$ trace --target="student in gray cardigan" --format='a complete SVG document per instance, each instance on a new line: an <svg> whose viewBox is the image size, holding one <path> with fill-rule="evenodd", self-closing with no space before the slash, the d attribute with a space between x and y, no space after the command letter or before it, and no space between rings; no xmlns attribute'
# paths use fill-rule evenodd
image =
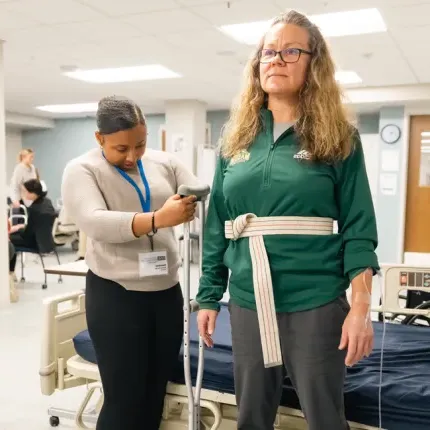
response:
<svg viewBox="0 0 430 430"><path fill-rule="evenodd" d="M180 261L173 227L193 219L196 205L194 196L181 199L177 193L180 184L195 185L199 181L172 154L146 148L147 132L145 119L139 107L133 102L125 98L113 96L102 99L98 105L96 138L100 146L69 162L65 169L62 184L63 203L77 225L87 236L86 261L89 267L86 282L86 314L89 333L94 345L104 391L104 403L98 419L97 430L135 430L139 428L159 430L166 387L173 368L177 363L182 341L183 323L183 299L178 276Z"/></svg>

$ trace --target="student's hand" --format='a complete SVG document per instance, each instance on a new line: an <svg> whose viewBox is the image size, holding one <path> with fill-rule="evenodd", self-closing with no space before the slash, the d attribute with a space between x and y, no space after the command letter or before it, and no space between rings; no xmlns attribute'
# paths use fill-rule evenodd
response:
<svg viewBox="0 0 430 430"><path fill-rule="evenodd" d="M18 201L14 201L13 203L12 201L12 207L15 208L19 208L21 205L22 204Z"/></svg>
<svg viewBox="0 0 430 430"><path fill-rule="evenodd" d="M346 366L352 366L362 359L364 357L368 357L372 351L373 347L374 335L372 322L370 316L367 312L358 311L353 307L350 311L343 324L341 341L339 347L340 350L347 348L347 353L345 361Z"/></svg>
<svg viewBox="0 0 430 430"><path fill-rule="evenodd" d="M199 333L207 347L213 347L214 343L212 339L213 334L215 329L216 321L218 314L218 312L214 310L209 310L203 309L198 312L197 320Z"/></svg>
<svg viewBox="0 0 430 430"><path fill-rule="evenodd" d="M193 220L196 208L196 196L191 196L180 198L182 197L176 194L168 199L160 210L155 213L155 224L156 228L172 227Z"/></svg>

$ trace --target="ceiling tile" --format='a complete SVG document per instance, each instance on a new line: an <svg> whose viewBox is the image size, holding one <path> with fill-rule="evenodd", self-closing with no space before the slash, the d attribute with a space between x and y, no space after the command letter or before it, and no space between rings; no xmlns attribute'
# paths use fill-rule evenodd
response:
<svg viewBox="0 0 430 430"><path fill-rule="evenodd" d="M189 9L213 24L218 26L270 19L277 15L281 10L273 4L260 1L241 0L239 1L231 2L230 7L228 7L226 2L221 4L215 3L210 5L190 7Z"/></svg>
<svg viewBox="0 0 430 430"><path fill-rule="evenodd" d="M184 9L175 9L177 10L172 10L153 12L124 17L121 20L130 24L148 34L173 33L185 30L190 31L205 29L209 26L208 22L202 18Z"/></svg>
<svg viewBox="0 0 430 430"><path fill-rule="evenodd" d="M382 13L389 29L397 27L415 27L429 25L430 7L430 3L426 4L420 4L404 6L388 7L382 9Z"/></svg>
<svg viewBox="0 0 430 430"><path fill-rule="evenodd" d="M112 41L125 40L142 35L142 32L130 25L113 20L113 19L106 18L89 22L75 23L69 23L40 27L33 29L21 30L11 33L8 38L9 43L18 49L28 50L34 47L44 46L48 49L53 46L66 46L71 45L102 42L107 43ZM115 32L110 30L115 27Z"/></svg>
<svg viewBox="0 0 430 430"><path fill-rule="evenodd" d="M219 3L228 5L226 4L230 3L231 4L241 0L190 0L177 0L177 3L187 7L192 6L199 6Z"/></svg>
<svg viewBox="0 0 430 430"><path fill-rule="evenodd" d="M8 3L0 3L0 38L8 39L7 38L11 31L9 30L16 30L28 28L38 26L42 24L36 19L25 14L15 11L9 10L10 4Z"/></svg>
<svg viewBox="0 0 430 430"><path fill-rule="evenodd" d="M199 37L196 37L196 33L194 31L175 33L170 33L164 34L159 37L175 46L181 49L180 53L185 51L190 53L195 57L195 61L199 61L199 57L201 53L209 52L230 51L236 52L244 49L245 46L231 39L216 29L210 29L198 32Z"/></svg>
<svg viewBox="0 0 430 430"><path fill-rule="evenodd" d="M375 8L375 0L355 0L354 2L342 0L332 0L328 1L324 0L274 0L276 5L282 10L285 11L292 9L307 15L330 13L349 10L354 10L368 8ZM350 3L347 7L346 3Z"/></svg>
<svg viewBox="0 0 430 430"><path fill-rule="evenodd" d="M179 8L181 6L174 0L78 0L82 3L97 9L112 17L117 17L126 15L130 15L138 13Z"/></svg>
<svg viewBox="0 0 430 430"><path fill-rule="evenodd" d="M430 58L427 54L428 48L428 42L430 35L430 25L413 28L399 28L393 31L392 37L405 58L413 69L420 82L430 82Z"/></svg>
<svg viewBox="0 0 430 430"><path fill-rule="evenodd" d="M73 0L20 0L7 5L8 10L19 13L36 20L44 24L55 24L71 22L86 21L103 18L104 15L87 6L81 4Z"/></svg>
<svg viewBox="0 0 430 430"><path fill-rule="evenodd" d="M340 38L333 38L329 40L329 45L338 68L345 70L351 70L357 72L363 80L363 85L369 86L388 85L396 85L417 83L416 77L406 61L403 57L401 52L389 34L385 33L373 34Z"/></svg>

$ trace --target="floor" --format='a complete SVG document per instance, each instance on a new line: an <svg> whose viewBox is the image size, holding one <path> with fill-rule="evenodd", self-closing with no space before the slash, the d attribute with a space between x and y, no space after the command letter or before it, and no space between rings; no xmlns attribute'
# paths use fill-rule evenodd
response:
<svg viewBox="0 0 430 430"><path fill-rule="evenodd" d="M20 298L19 302L0 310L0 335L1 343L0 366L0 411L0 430L46 430L51 429L47 412L48 408L52 406L70 409L76 409L83 396L85 388L81 387L57 393L50 397L46 397L41 394L39 386L39 357L41 337L42 309L42 300L46 297L61 294L83 288L84 284L84 278L74 277L63 277L63 283L59 284L55 275L48 276L48 289L42 290L43 272L40 262L33 256L27 254L26 259L25 283L19 284ZM191 272L191 297L195 297L198 275L198 267L193 264ZM71 250L59 248L61 263L75 260L76 256ZM72 421L63 420L58 428L70 429L74 428ZM374 289L374 305L379 301L379 289L377 284ZM56 265L55 259L48 257L46 265ZM17 267L18 278L21 270Z"/></svg>

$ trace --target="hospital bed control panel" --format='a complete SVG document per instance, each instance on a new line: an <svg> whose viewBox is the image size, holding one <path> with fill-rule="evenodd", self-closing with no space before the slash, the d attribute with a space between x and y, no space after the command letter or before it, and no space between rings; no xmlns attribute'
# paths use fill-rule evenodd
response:
<svg viewBox="0 0 430 430"><path fill-rule="evenodd" d="M429 288L430 292L430 273L417 272L409 271L400 272L400 286L407 287L425 288Z"/></svg>

